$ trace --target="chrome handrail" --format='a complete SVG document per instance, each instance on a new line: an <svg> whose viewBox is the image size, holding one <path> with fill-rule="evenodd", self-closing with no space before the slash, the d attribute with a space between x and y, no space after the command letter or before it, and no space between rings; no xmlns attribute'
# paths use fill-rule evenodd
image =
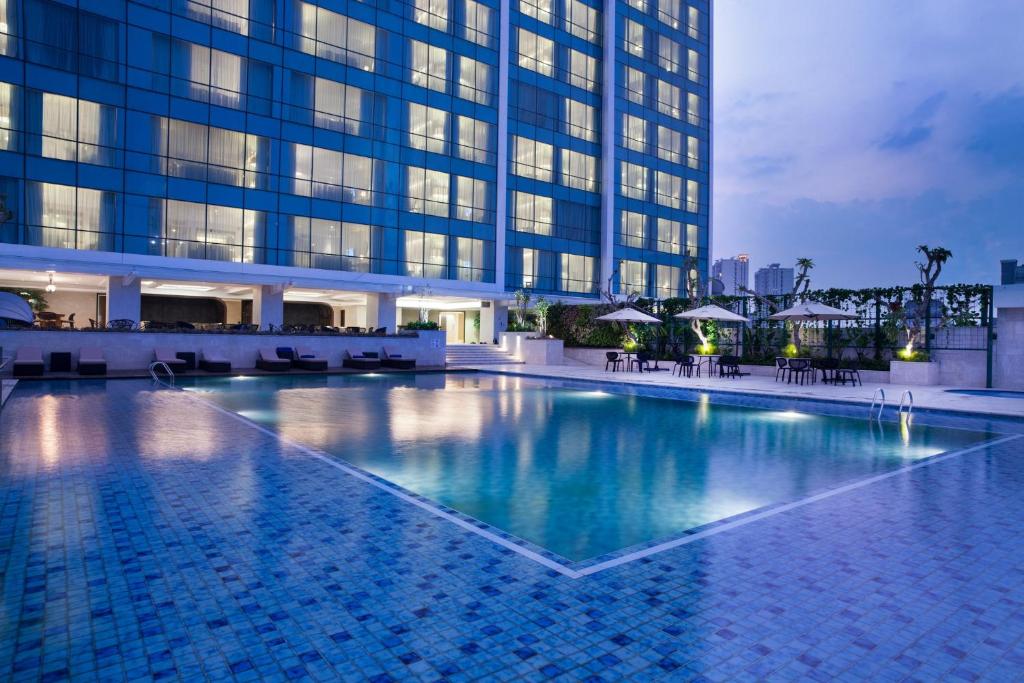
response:
<svg viewBox="0 0 1024 683"><path fill-rule="evenodd" d="M908 389L902 393L897 413L902 414L904 405L906 400L907 414L909 417L912 413L914 401L912 392Z"/></svg>
<svg viewBox="0 0 1024 683"><path fill-rule="evenodd" d="M885 400L885 392L883 388L879 387L873 392L872 402L869 408L869 420L872 416L876 403L878 404L878 411L875 419L880 421L881 419L884 408Z"/></svg>
<svg viewBox="0 0 1024 683"><path fill-rule="evenodd" d="M175 375L167 363L162 361L154 361L149 366L149 372L154 382L164 383L159 377L156 372L156 368L162 367L167 374L169 380L166 384L171 387L174 387Z"/></svg>

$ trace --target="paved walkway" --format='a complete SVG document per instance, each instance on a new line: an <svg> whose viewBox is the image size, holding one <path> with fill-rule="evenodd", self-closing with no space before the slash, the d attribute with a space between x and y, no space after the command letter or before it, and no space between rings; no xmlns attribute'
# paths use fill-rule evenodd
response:
<svg viewBox="0 0 1024 683"><path fill-rule="evenodd" d="M981 413L1017 417L1024 417L1024 399L991 397L950 393L946 386L906 386L866 383L862 386L821 384L800 385L774 381L774 377L747 376L737 379L725 379L717 377L677 377L666 371L648 373L628 372L606 372L601 367L574 365L549 366L516 364L518 365L487 365L474 368L480 371L550 377L562 379L577 379L656 386L667 386L779 396L837 400L870 404L875 390L880 387L885 390L887 405L897 405L905 388L912 391L915 408L926 408L977 414Z"/></svg>

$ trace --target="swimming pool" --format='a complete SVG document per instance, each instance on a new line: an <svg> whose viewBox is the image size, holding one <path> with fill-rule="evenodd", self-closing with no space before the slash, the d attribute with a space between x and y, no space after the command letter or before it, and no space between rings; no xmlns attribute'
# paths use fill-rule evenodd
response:
<svg viewBox="0 0 1024 683"><path fill-rule="evenodd" d="M715 404L706 393L693 402L572 388L559 381L485 374L181 378L179 385L292 441L322 451L396 485L575 563L664 540L749 511L797 499L864 477L893 470L920 459L972 446L993 437L992 433L922 425L879 424L863 419Z"/></svg>
<svg viewBox="0 0 1024 683"><path fill-rule="evenodd" d="M972 396L994 397L999 398L1024 399L1024 391L1005 390L993 389L947 389L946 392L951 393Z"/></svg>

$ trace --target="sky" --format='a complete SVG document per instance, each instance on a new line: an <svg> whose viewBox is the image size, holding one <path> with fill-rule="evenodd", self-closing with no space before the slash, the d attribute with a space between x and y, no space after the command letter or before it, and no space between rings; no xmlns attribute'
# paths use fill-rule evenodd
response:
<svg viewBox="0 0 1024 683"><path fill-rule="evenodd" d="M938 284L961 282L997 283L1000 258L1024 258L1024 0L714 0L714 134L713 259L749 252L752 271L774 261L791 266L798 257L813 258L813 288L885 286L917 282L916 245L942 246L954 252Z"/></svg>

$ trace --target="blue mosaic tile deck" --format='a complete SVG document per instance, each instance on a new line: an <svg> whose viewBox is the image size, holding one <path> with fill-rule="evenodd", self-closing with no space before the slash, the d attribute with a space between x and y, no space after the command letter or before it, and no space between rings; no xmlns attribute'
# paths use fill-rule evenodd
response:
<svg viewBox="0 0 1024 683"><path fill-rule="evenodd" d="M323 463L178 391L151 390L146 381L81 382L73 395L47 395L25 382L0 413L0 552L4 608L0 620L0 677L13 680L229 680L766 680L1020 680L1024 661L1024 438L938 462L584 578L570 579Z"/></svg>

